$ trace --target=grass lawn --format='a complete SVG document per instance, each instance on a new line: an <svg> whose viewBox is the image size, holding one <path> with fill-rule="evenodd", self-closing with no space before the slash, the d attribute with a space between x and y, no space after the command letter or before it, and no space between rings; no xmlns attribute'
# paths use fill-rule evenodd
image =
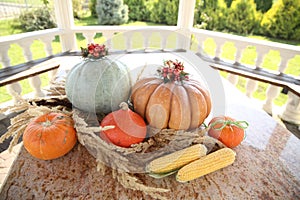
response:
<svg viewBox="0 0 300 200"><path fill-rule="evenodd" d="M11 59L11 65L15 65L24 62L22 58L22 48L15 44L9 48L8 54ZM269 66L277 66L280 62L280 57L279 52L271 51L266 55L266 59L264 60L263 67L273 70L277 70L275 68ZM12 22L18 25L16 21L0 20L0 36L20 33L23 32L8 25ZM248 46L244 51L241 62L245 64L255 64L256 52L255 47ZM300 74L300 55L290 60L288 67L285 72L289 74L298 75ZM221 57L226 59L233 60L236 50L233 43L227 42L223 47L223 49ZM44 49L44 44L36 39L31 47L33 54L33 59L45 57L45 53L40 49ZM254 92L254 97L263 100L266 98L266 89L269 85L264 83L258 83L258 89ZM97 25L97 19L91 17L87 17L80 20L75 20L76 26ZM207 54L213 55L216 46L212 38L205 41L204 49ZM0 103L10 100L11 98L7 92L5 87L0 87ZM29 84L28 80L24 80L20 82L22 89L22 95L33 91ZM134 48L142 47L142 36L139 34L135 34L133 40ZM119 45L124 44L124 39L121 35L114 38L114 48L125 48ZM286 103L287 95L281 94L276 98L274 103L280 106ZM61 48L58 37L51 43L55 54L56 53L61 52ZM160 25L145 22L131 22L123 26L142 26ZM238 87L241 91L245 92L246 79L240 76L237 88ZM86 45L86 41L82 34L77 34L77 45L78 47ZM174 48L175 34L168 37L168 48ZM151 46L158 46L158 36L153 35L150 40ZM49 81L47 74L41 74L42 83L43 87L47 85ZM95 43L103 43L105 39L100 34L96 34L95 39ZM300 45L300 42L281 41L279 42L289 43L293 45ZM259 39L270 40L270 39L258 36L251 36ZM221 73L222 76L226 77L227 73ZM195 42L193 45L197 45ZM0 63L0 68L2 67Z"/></svg>

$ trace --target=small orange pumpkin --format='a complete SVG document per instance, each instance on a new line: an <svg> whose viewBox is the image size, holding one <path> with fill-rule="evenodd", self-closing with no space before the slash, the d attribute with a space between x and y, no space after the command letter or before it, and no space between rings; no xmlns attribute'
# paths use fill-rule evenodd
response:
<svg viewBox="0 0 300 200"><path fill-rule="evenodd" d="M234 119L230 117L226 116L217 116L219 117L214 117L209 123L208 135L214 138L219 140L225 145L230 148L233 148L237 146L244 140L245 136L245 130L248 126L248 123L245 121L237 121Z"/></svg>
<svg viewBox="0 0 300 200"><path fill-rule="evenodd" d="M150 126L160 129L169 128L171 129L182 130L194 129L200 126L208 116L211 110L211 101L209 92L203 87L201 83L195 80L190 80L178 82L174 81L170 81L166 82L164 79L157 77L148 77L140 80L136 82L132 90L131 100L134 107L134 111L141 115L148 122Z"/></svg>
<svg viewBox="0 0 300 200"><path fill-rule="evenodd" d="M141 142L145 139L147 131L146 123L141 116L134 112L130 110L125 102L122 102L120 105L121 109L113 112L105 116L101 122L101 127L110 126L114 126L114 128L106 130L100 132L100 137L104 140L112 143L118 146L125 147L125 148L129 147L133 144L136 144Z"/></svg>
<svg viewBox="0 0 300 200"><path fill-rule="evenodd" d="M71 117L61 113L48 113L36 118L28 124L24 132L23 137L23 144L26 150L34 157L44 160L49 160L58 158L65 155L67 153L73 148L77 141L76 132L74 128L74 123Z"/></svg>

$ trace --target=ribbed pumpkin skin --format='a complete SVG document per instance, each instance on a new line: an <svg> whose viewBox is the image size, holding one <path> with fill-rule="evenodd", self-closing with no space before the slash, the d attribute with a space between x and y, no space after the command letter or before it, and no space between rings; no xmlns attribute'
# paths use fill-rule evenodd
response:
<svg viewBox="0 0 300 200"><path fill-rule="evenodd" d="M76 132L74 128L74 124L72 118L66 115L59 113L50 113L41 116L30 122L27 126L24 132L23 137L23 144L26 150L33 156L39 159L45 160L49 160L59 158L67 153L73 148L77 141Z"/></svg>
<svg viewBox="0 0 300 200"><path fill-rule="evenodd" d="M131 81L128 69L125 65L117 61L113 61L108 58L104 57L96 60L87 59L76 65L72 68L67 77L65 88L67 96L71 103L76 107L83 111L101 113L99 112L108 113L117 110L120 103L128 100L130 93L131 85Z"/></svg>
<svg viewBox="0 0 300 200"><path fill-rule="evenodd" d="M153 77L138 80L138 82L133 86L131 98L132 103L134 107L134 111L144 117L150 126L161 129L167 128L179 130L184 130L195 129L201 125L209 114L211 110L211 101L209 93L201 84L201 83L195 80L184 81L184 84L173 82L164 83L162 79Z"/></svg>

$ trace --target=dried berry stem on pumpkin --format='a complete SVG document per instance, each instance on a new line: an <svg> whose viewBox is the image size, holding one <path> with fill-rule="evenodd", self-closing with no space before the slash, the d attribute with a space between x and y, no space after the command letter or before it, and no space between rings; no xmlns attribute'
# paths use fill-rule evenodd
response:
<svg viewBox="0 0 300 200"><path fill-rule="evenodd" d="M99 58L103 57L108 54L108 50L105 46L105 45L94 44L92 43L87 45L89 46L86 48L81 47L81 49L82 57L85 58L89 57L90 58Z"/></svg>
<svg viewBox="0 0 300 200"><path fill-rule="evenodd" d="M160 69L157 70L157 71L164 81L164 83L176 81L182 83L185 79L185 81L189 80L188 74L189 76L189 74L184 71L184 67L183 63L182 63L177 60L174 61L170 60L166 60L168 61L164 61L164 66Z"/></svg>

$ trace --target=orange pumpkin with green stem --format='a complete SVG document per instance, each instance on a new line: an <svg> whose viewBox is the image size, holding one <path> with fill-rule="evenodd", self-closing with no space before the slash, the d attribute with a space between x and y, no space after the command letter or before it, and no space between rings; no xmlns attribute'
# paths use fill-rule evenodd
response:
<svg viewBox="0 0 300 200"><path fill-rule="evenodd" d="M209 122L208 135L219 140L225 145L230 148L233 148L237 146L244 140L245 136L245 130L248 126L248 123L245 121L237 121L234 119L230 117L226 116L218 116L220 117L215 117Z"/></svg>
<svg viewBox="0 0 300 200"><path fill-rule="evenodd" d="M64 114L60 113L48 113L36 118L28 124L24 132L23 137L23 144L26 150L33 156L39 159L45 160L49 160L58 158L65 155L67 153L73 148L77 141L76 132L74 128L74 123L72 118Z"/></svg>

